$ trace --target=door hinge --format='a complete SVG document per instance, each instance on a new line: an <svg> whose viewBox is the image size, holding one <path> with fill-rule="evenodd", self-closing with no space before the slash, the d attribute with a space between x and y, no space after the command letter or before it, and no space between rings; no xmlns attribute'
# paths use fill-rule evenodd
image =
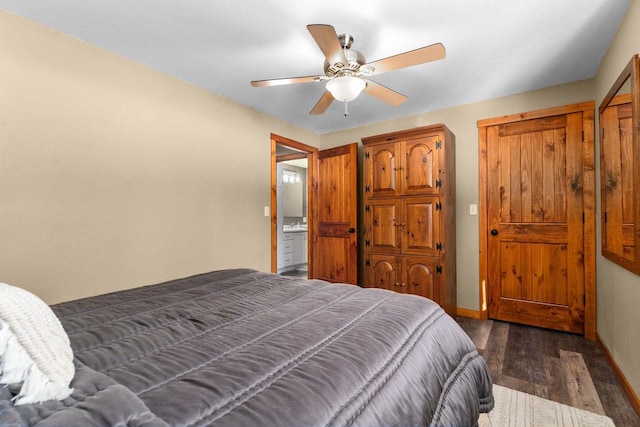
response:
<svg viewBox="0 0 640 427"><path fill-rule="evenodd" d="M365 152L365 158L368 159L370 158L370 154L369 152Z"/></svg>
<svg viewBox="0 0 640 427"><path fill-rule="evenodd" d="M438 274L442 274L442 266L438 265L437 267L436 265L436 273Z"/></svg>
<svg viewBox="0 0 640 427"><path fill-rule="evenodd" d="M437 141L436 141L435 145L436 149L441 149L442 145L441 141L439 140Z"/></svg>
<svg viewBox="0 0 640 427"><path fill-rule="evenodd" d="M442 243L438 242L437 244L436 242L436 250L437 250L441 251L442 249Z"/></svg>
<svg viewBox="0 0 640 427"><path fill-rule="evenodd" d="M442 210L442 204L439 202L437 202L436 205L436 211L438 211Z"/></svg>
<svg viewBox="0 0 640 427"><path fill-rule="evenodd" d="M436 180L436 188L440 188L442 185L442 184L441 180Z"/></svg>

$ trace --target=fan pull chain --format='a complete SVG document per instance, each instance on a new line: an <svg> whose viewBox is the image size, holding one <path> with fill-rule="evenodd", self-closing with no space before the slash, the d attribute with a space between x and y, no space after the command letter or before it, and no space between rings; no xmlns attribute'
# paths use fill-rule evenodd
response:
<svg viewBox="0 0 640 427"><path fill-rule="evenodd" d="M344 103L345 107L344 117L345 115L345 117L348 116L349 112L348 111L348 102L346 102Z"/></svg>

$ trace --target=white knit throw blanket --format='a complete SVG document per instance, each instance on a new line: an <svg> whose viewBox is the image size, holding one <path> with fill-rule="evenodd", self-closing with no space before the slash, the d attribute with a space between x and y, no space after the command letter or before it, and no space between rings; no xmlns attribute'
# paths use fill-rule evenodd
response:
<svg viewBox="0 0 640 427"><path fill-rule="evenodd" d="M62 400L69 396L73 390L69 386L74 375L73 354L68 337L58 319L48 305L35 295L25 290L0 282L0 384L5 385L22 383L19 394L14 398L14 405L43 402L49 400Z"/></svg>

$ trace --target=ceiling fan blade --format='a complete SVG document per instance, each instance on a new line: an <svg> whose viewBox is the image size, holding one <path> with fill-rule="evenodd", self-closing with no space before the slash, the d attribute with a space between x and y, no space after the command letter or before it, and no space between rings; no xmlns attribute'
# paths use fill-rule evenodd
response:
<svg viewBox="0 0 640 427"><path fill-rule="evenodd" d="M307 28L323 53L327 61L333 65L337 60L343 64L347 66L348 62L345 56L337 34L333 26L322 24L313 24L311 25L307 25Z"/></svg>
<svg viewBox="0 0 640 427"><path fill-rule="evenodd" d="M442 59L447 55L444 47L441 43L437 43L431 45L389 57L366 64L364 67L370 67L374 69L370 75L380 74L386 72L402 68L408 67Z"/></svg>
<svg viewBox="0 0 640 427"><path fill-rule="evenodd" d="M254 87L278 86L281 85L294 84L312 82L323 80L327 76L307 76L303 77L297 77L285 78L266 80L262 80L252 81L251 84Z"/></svg>
<svg viewBox="0 0 640 427"><path fill-rule="evenodd" d="M320 99L309 113L311 115L316 115L323 114L333 101L334 99L329 91L325 91Z"/></svg>
<svg viewBox="0 0 640 427"><path fill-rule="evenodd" d="M408 99L406 96L399 93L380 84L374 82L370 80L365 80L367 84L364 90L367 93L393 106L397 106L403 103Z"/></svg>

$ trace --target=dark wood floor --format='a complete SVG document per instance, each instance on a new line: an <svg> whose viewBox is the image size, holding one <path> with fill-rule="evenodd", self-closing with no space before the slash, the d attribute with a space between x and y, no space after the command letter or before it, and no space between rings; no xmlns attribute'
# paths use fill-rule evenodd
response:
<svg viewBox="0 0 640 427"><path fill-rule="evenodd" d="M479 320L459 317L456 320L472 339L490 369L494 383L551 400L597 413L609 416L617 427L640 427L640 420L634 411L598 343L573 334L490 320Z"/></svg>
<svg viewBox="0 0 640 427"><path fill-rule="evenodd" d="M302 269L298 269L286 272L281 273L282 276L289 276L301 278L305 278L305 280L308 276L308 272L306 268L300 268Z"/></svg>

